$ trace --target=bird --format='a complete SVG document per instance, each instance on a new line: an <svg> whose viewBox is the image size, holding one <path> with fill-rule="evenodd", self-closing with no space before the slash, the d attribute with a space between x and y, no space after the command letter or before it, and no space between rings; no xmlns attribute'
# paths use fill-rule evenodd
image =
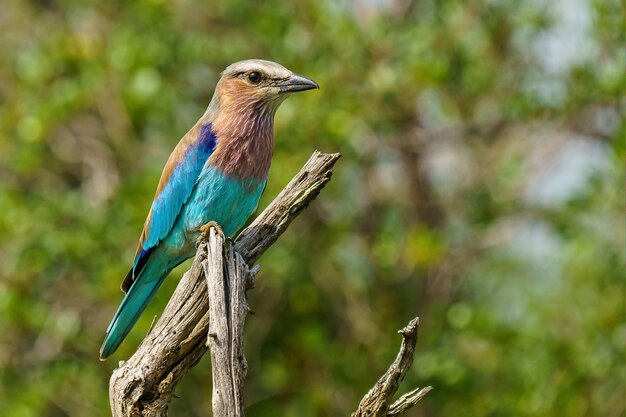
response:
<svg viewBox="0 0 626 417"><path fill-rule="evenodd" d="M266 186L274 148L274 115L283 101L293 93L320 88L312 79L294 73L278 63L257 59L250 59L231 64L222 72L209 105L197 122L181 139L167 160L141 234L132 266L122 283L121 288L125 295L108 327L100 352L100 357L103 361L114 353L135 324L169 273L178 265L195 254L196 242L208 223L219 225L225 236L233 236L253 213Z"/></svg>

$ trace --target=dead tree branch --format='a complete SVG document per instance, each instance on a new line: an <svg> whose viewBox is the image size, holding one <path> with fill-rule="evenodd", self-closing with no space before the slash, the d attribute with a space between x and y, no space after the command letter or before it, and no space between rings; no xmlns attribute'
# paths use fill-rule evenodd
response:
<svg viewBox="0 0 626 417"><path fill-rule="evenodd" d="M257 268L249 269L248 264L257 260L267 248L272 245L289 224L317 195L332 175L332 168L340 154L323 154L316 152L302 169L260 216L241 233L233 245L224 246L224 237L213 228L209 229L208 239L201 240L192 267L183 277L160 318L131 358L114 371L110 383L110 399L113 417L131 416L144 417L165 416L176 385L204 354L209 346L211 357L213 380L212 408L214 417L244 417L243 404L243 390L247 367L243 352L243 327L248 308L245 292L252 287ZM388 370L362 400L352 417L396 417L422 399L432 388L411 391L391 404L392 399L412 363L417 338L418 322L416 317L400 333L403 338L400 352Z"/></svg>
<svg viewBox="0 0 626 417"><path fill-rule="evenodd" d="M206 244L201 243L191 269L185 273L157 323L144 339L133 356L113 372L109 387L111 408L113 417L150 417L165 416L176 385L207 351L206 340L210 323L206 281L204 277L202 264L207 255ZM332 169L341 154L324 154L316 151L300 171L270 205L236 238L235 249L247 264L253 263L270 247L299 213L312 201L331 178Z"/></svg>
<svg viewBox="0 0 626 417"><path fill-rule="evenodd" d="M391 404L391 400L398 389L401 382L412 365L418 332L419 323L419 319L416 317L408 323L406 327L399 331L403 338L400 350L396 358L385 373L368 393L364 396L359 405L357 411L352 414L352 417L380 417L397 416L407 409L413 406L423 398L432 388L431 386L421 389L417 389L401 397L395 403Z"/></svg>
<svg viewBox="0 0 626 417"><path fill-rule="evenodd" d="M209 300L209 316L212 317L209 326L207 344L210 348L213 380L212 405L214 416L243 417L243 390L247 367L243 352L243 332L245 317L249 309L246 299L246 290L252 287L256 270L251 270L240 255L234 251L231 244L228 248L224 247L222 236L211 227L208 242L206 246L208 253L205 263Z"/></svg>

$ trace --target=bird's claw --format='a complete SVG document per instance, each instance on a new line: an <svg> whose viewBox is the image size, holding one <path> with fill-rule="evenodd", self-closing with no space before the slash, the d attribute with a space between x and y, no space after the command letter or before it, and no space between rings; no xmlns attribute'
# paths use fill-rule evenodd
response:
<svg viewBox="0 0 626 417"><path fill-rule="evenodd" d="M226 237L221 227L216 221L211 221L199 227L198 230L201 233L196 242L196 249L202 241L208 241L210 234L210 229L213 227L216 231L221 236L223 240L229 240L231 239Z"/></svg>

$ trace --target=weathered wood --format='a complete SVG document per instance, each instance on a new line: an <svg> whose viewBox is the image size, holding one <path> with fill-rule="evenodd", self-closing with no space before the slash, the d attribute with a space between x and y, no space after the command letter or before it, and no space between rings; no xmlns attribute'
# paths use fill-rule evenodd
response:
<svg viewBox="0 0 626 417"><path fill-rule="evenodd" d="M191 367L195 365L207 350L206 341L209 325L207 286L204 278L202 262L206 259L206 243L200 243L193 266L182 278L159 320L144 339L133 356L113 372L110 382L110 400L113 417L139 416L144 417L166 416L174 388ZM293 219L316 197L331 177L332 169L341 154L324 154L316 151L299 172L277 197L235 241L235 248L247 263L255 262L276 240L284 231Z"/></svg>
<svg viewBox="0 0 626 417"><path fill-rule="evenodd" d="M239 253L250 266L270 247L289 225L294 218L314 200L332 176L332 168L341 155L337 153L333 154L324 154L316 151L300 171L279 194L269 206L246 228L238 236L235 243L235 250Z"/></svg>
<svg viewBox="0 0 626 417"><path fill-rule="evenodd" d="M227 250L223 244L223 237L211 227L207 251L205 274L209 291L209 314L211 318L207 341L211 356L213 383L212 401L213 415L227 417L244 417L243 392L247 366L243 353L243 331L246 314L249 310L246 300L246 290L251 287L253 276L257 270L251 271L241 256L233 250L232 244Z"/></svg>
<svg viewBox="0 0 626 417"><path fill-rule="evenodd" d="M322 154L316 151L297 175L251 225L245 229L228 249L224 249L223 236L210 227L207 239L201 239L192 267L184 275L160 318L144 339L133 356L114 371L110 383L110 400L113 417L165 417L176 385L199 360L210 346L213 374L213 415L221 417L243 417L243 388L247 367L243 353L243 325L248 308L244 292L252 286L252 280L258 268L248 269L248 264L257 260L276 240L293 220L318 194L331 177L333 166L340 154ZM403 339L399 354L386 373L362 400L353 417L378 416L397 416L423 398L432 388L413 391L401 397L390 406L391 400L412 363L417 336L418 319L416 317L401 332Z"/></svg>
<svg viewBox="0 0 626 417"><path fill-rule="evenodd" d="M433 388L427 387L421 390L417 389L403 396L392 405L390 405L393 397L398 389L401 382L412 365L418 332L419 322L419 318L416 317L408 323L406 327L399 331L403 338L400 350L397 356L386 372L378 381L370 391L364 396L359 405L357 411L352 414L352 417L379 417L396 416L417 403Z"/></svg>
<svg viewBox="0 0 626 417"><path fill-rule="evenodd" d="M389 411L387 413L387 417L396 417L411 407L415 405L424 398L424 396L430 392L433 389L432 386L428 386L424 388L418 388L402 396L395 402L389 407Z"/></svg>

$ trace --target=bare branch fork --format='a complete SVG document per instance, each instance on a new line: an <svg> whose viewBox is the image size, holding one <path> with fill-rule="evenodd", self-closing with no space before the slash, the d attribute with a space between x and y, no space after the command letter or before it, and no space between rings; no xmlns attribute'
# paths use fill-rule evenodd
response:
<svg viewBox="0 0 626 417"><path fill-rule="evenodd" d="M419 323L419 318L416 317L408 323L406 327L398 332L403 338L400 350L396 358L390 366L385 374L381 377L370 391L364 396L359 405L357 411L352 414L352 417L396 417L406 410L419 402L426 394L432 390L431 386L420 389L418 388L402 396L395 402L391 404L394 395L398 389L400 383L412 365L417 338Z"/></svg>
<svg viewBox="0 0 626 417"><path fill-rule="evenodd" d="M243 417L243 385L247 368L243 353L243 325L248 308L244 292L251 287L258 267L249 269L248 265L256 261L284 231L292 220L316 197L332 176L332 168L341 155L315 152L301 170L255 221L240 234L234 244L225 249L222 236L211 227L207 241L200 242L192 267L184 275L159 320L144 339L134 355L113 372L110 382L110 400L113 417L132 416L150 417L165 416L176 385L199 360L210 346L213 377L213 416ZM354 416L395 416L421 399L430 389L416 390L402 397L392 405L388 405L399 384L411 365L417 334L417 321L413 320L403 331L403 341L400 353L388 371L362 401ZM368 409L367 404L373 404L378 402L385 405ZM382 380L397 381L390 385Z"/></svg>

